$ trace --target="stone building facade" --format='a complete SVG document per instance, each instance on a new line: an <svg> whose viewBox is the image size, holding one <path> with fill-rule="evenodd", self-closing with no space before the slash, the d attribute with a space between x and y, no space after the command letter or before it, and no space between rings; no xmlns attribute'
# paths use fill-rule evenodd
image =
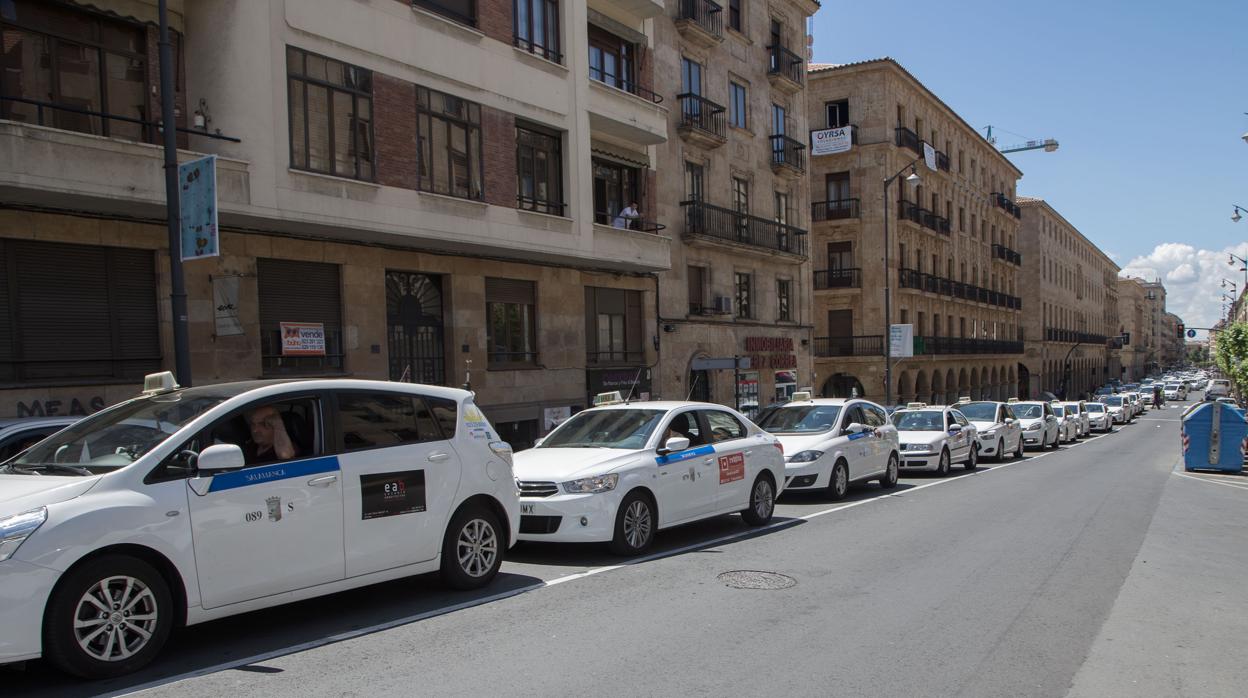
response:
<svg viewBox="0 0 1248 698"><path fill-rule="evenodd" d="M654 19L654 72L667 112L668 141L655 147L657 216L672 242L671 271L659 274L660 356L657 374L663 397L697 399L735 405L752 417L764 405L787 399L797 388L812 386L809 212L805 51L805 22L820 6L812 0L743 1L721 5L711 0L668 0L666 16ZM749 358L749 368L733 369L736 358Z"/></svg>
<svg viewBox="0 0 1248 698"><path fill-rule="evenodd" d="M1113 378L1120 378L1118 290L1119 266L1045 200L1021 196L1022 224L1020 243L1023 265L1020 281L1029 310L1024 316L1024 335L1026 339L1026 364L1030 378L1027 396L1032 397L1048 392L1055 395L1078 396L1090 393Z"/></svg>
<svg viewBox="0 0 1248 698"><path fill-rule="evenodd" d="M654 86L655 23L669 21L659 0L523 3L500 0L308 0L169 2L176 41L181 161L216 154L221 256L186 262L192 375L181 380L198 383L268 377L341 376L469 385L504 436L521 447L603 389L657 393L658 273L670 268L672 241L654 225L620 214L633 198L642 212L657 209L656 147L667 141L672 101L659 101ZM87 412L137 392L144 372L173 368L162 158L152 97L158 90L153 32L156 0L11 1L2 18L8 69L0 101L0 261L11 272L0 286L0 416ZM280 337L290 323L311 323L325 333L323 350L312 357L286 354ZM42 54L50 38L85 26L78 53Z"/></svg>
<svg viewBox="0 0 1248 698"><path fill-rule="evenodd" d="M1158 364L1159 348L1154 335L1152 313L1159 284L1152 284L1132 276L1118 279L1120 316L1124 344L1121 354L1123 382L1137 382L1155 370Z"/></svg>
<svg viewBox="0 0 1248 698"><path fill-rule="evenodd" d="M894 401L951 402L961 396L1004 399L1017 394L1023 357L1022 297L1018 276L1022 261L1018 251L1020 209L1013 199L1021 172L936 95L894 60L882 59L844 65L810 66L808 106L810 129L849 127L853 143L847 152L812 156L810 165L816 388L822 395L863 395L882 402L885 398L884 223L887 215L889 231L888 287L892 297L892 323L913 326L914 357L896 360L892 372ZM912 166L921 181L916 185L905 181ZM900 173L885 193L884 181Z"/></svg>

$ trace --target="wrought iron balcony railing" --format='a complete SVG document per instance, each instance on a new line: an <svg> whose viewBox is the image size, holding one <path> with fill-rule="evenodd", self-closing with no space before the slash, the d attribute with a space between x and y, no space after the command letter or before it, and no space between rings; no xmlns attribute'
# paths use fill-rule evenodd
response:
<svg viewBox="0 0 1248 698"><path fill-rule="evenodd" d="M815 222L859 218L859 198L833 200L811 203L811 219Z"/></svg>
<svg viewBox="0 0 1248 698"><path fill-rule="evenodd" d="M772 250L806 256L808 247L807 231L788 225L699 201L686 201L681 203L684 214L684 235L703 236L763 249Z"/></svg>

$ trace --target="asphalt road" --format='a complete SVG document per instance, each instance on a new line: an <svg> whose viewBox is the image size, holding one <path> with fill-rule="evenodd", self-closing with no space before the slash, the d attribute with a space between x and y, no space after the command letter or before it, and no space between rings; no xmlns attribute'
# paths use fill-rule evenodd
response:
<svg viewBox="0 0 1248 698"><path fill-rule="evenodd" d="M1113 434L947 478L909 477L889 493L873 484L857 488L841 503L811 495L783 496L773 526L753 531L731 515L661 534L657 553L634 562L612 557L596 546L521 545L515 549L494 586L477 594L447 594L428 577L409 579L193 627L180 632L153 666L124 680L83 684L61 678L39 663L0 673L6 695L90 695L144 690L152 695L690 695L763 694L885 696L1237 695L1248 679L1243 662L1228 661L1248 632L1233 584L1248 574L1245 482L1177 474L1179 410L1151 412ZM719 576L739 569L778 573L795 583L783 589L730 589Z"/></svg>

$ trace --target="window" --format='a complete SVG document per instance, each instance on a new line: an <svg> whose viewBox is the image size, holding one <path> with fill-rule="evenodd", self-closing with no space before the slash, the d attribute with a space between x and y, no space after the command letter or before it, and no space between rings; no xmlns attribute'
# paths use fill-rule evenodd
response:
<svg viewBox="0 0 1248 698"><path fill-rule="evenodd" d="M775 222L784 225L788 225L790 216L789 205L789 197L787 193L783 192L774 192L774 200Z"/></svg>
<svg viewBox="0 0 1248 698"><path fill-rule="evenodd" d="M735 177L733 179L733 203L734 211L740 214L748 215L750 210L749 203L749 183L746 179Z"/></svg>
<svg viewBox="0 0 1248 698"><path fill-rule="evenodd" d="M0 38L3 48L0 54L0 97L13 98L0 100L0 118L79 132L138 141L159 139L159 134L148 122L150 104L145 30L143 26L39 0L12 0L0 3ZM180 57L180 37L173 35L175 61Z"/></svg>
<svg viewBox="0 0 1248 698"><path fill-rule="evenodd" d="M513 0L515 23L514 45L554 62L561 62L559 24L559 8L557 0Z"/></svg>
<svg viewBox="0 0 1248 698"><path fill-rule="evenodd" d="M592 287L586 287L586 324L587 362L599 364L620 363L634 363L645 359L642 347L642 293L638 291Z"/></svg>
<svg viewBox="0 0 1248 698"><path fill-rule="evenodd" d="M752 274L738 272L734 274L735 288L736 316L742 318L752 318Z"/></svg>
<svg viewBox="0 0 1248 698"><path fill-rule="evenodd" d="M707 410L703 412L709 429L712 442L720 442L743 438L748 434L747 430L732 414L717 410Z"/></svg>
<svg viewBox="0 0 1248 698"><path fill-rule="evenodd" d="M833 102L825 103L826 123L827 128L838 128L850 125L849 116L849 104L848 100L841 100Z"/></svg>
<svg viewBox="0 0 1248 698"><path fill-rule="evenodd" d="M786 135L786 131L787 113L785 107L773 103L772 108L772 135Z"/></svg>
<svg viewBox="0 0 1248 698"><path fill-rule="evenodd" d="M290 167L299 169L370 181L375 177L373 147L372 92L371 71L314 54L289 46L287 52L290 148Z"/></svg>
<svg viewBox="0 0 1248 698"><path fill-rule="evenodd" d="M690 315L702 314L706 296L707 278L707 268L700 266L689 265L687 269L687 286L689 310Z"/></svg>
<svg viewBox="0 0 1248 698"><path fill-rule="evenodd" d="M614 87L634 93L638 90L635 80L636 47L631 43L591 23L588 28L589 72L590 78Z"/></svg>
<svg viewBox="0 0 1248 698"><path fill-rule="evenodd" d="M687 201L702 201L704 196L704 169L703 165L686 161L685 166L685 196Z"/></svg>
<svg viewBox="0 0 1248 698"><path fill-rule="evenodd" d="M850 172L828 173L825 178L826 194L826 200L829 202L839 202L847 200L851 198L850 187ZM833 214L829 211L829 218Z"/></svg>
<svg viewBox="0 0 1248 698"><path fill-rule="evenodd" d="M476 8L476 0L413 0L413 5L447 17L460 23L475 27L477 23Z"/></svg>
<svg viewBox="0 0 1248 698"><path fill-rule="evenodd" d="M728 24L730 28L738 32L742 32L742 4L743 0L728 0L729 8L729 20Z"/></svg>
<svg viewBox="0 0 1248 698"><path fill-rule="evenodd" d="M518 124L516 128L517 160L517 207L538 212L562 216L565 208L562 195L562 173L561 134L534 127Z"/></svg>
<svg viewBox="0 0 1248 698"><path fill-rule="evenodd" d="M730 98L729 113L729 125L743 129L748 128L748 98L746 88L738 83L730 82L730 87L729 94Z"/></svg>
<svg viewBox="0 0 1248 698"><path fill-rule="evenodd" d="M486 294L488 363L492 367L499 367L511 364L533 364L537 360L535 317L535 283L531 281L491 278L485 278Z"/></svg>
<svg viewBox="0 0 1248 698"><path fill-rule="evenodd" d="M158 290L155 252L148 250L0 239L0 306L0 384L19 383L24 387L69 379L115 379L119 382L134 382L162 365L157 308ZM65 341L72 329L73 341ZM70 402L65 403L66 414L70 411Z"/></svg>
<svg viewBox="0 0 1248 698"><path fill-rule="evenodd" d="M338 411L342 435L341 450L348 451L395 446L438 440L442 437L431 412L421 399L410 395L379 393L338 393Z"/></svg>
<svg viewBox="0 0 1248 698"><path fill-rule="evenodd" d="M599 224L623 228L639 228L639 221L618 215L626 206L637 203L640 175L638 168L599 158L592 158L593 174L594 221Z"/></svg>
<svg viewBox="0 0 1248 698"><path fill-rule="evenodd" d="M417 86L417 99L418 189L432 193L478 200L483 197L481 116L480 105L454 96Z"/></svg>
<svg viewBox="0 0 1248 698"><path fill-rule="evenodd" d="M340 273L338 265L333 264L261 258L257 262L257 275L261 345L262 369L265 376L335 373L344 370L341 314ZM317 348L314 341L312 349L287 347L283 335L293 328L293 322L314 334L318 328L323 335L323 348Z"/></svg>
<svg viewBox="0 0 1248 698"><path fill-rule="evenodd" d="M777 279L777 298L778 304L777 319L781 321L792 321L791 304L791 291L792 281L785 279Z"/></svg>
<svg viewBox="0 0 1248 698"><path fill-rule="evenodd" d="M687 58L681 57L681 85L682 93L687 93L695 95L702 95L702 65Z"/></svg>

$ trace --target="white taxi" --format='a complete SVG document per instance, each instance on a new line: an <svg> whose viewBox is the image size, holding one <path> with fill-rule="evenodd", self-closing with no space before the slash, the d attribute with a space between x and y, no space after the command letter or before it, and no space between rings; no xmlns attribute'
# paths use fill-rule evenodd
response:
<svg viewBox="0 0 1248 698"><path fill-rule="evenodd" d="M1050 403L1052 411L1057 418L1059 423L1059 432L1060 436L1059 443L1063 444L1065 443L1077 441L1079 430L1079 426L1077 418L1060 402L1054 401Z"/></svg>
<svg viewBox="0 0 1248 698"><path fill-rule="evenodd" d="M1078 428L1078 436L1081 437L1091 434L1091 420L1087 410L1087 403L1081 399L1076 401L1068 401L1062 403L1068 413L1075 417Z"/></svg>
<svg viewBox="0 0 1248 698"><path fill-rule="evenodd" d="M83 677L109 677L136 670L154 659L175 625L187 625L411 575L439 571L447 586L466 589L483 586L494 578L520 521L509 446L499 440L466 391L413 384L358 380L257 381L178 389L168 373L148 377L143 395L92 415L21 453L0 468L0 664L45 657L64 671Z"/></svg>
<svg viewBox="0 0 1248 698"><path fill-rule="evenodd" d="M929 407L922 403L909 403L906 408L895 411L892 416L892 421L897 428L902 451L902 467L909 469L933 469L940 476L949 475L951 463L963 463L965 470L975 470L978 465L978 443L976 427L956 408L948 406Z"/></svg>
<svg viewBox="0 0 1248 698"><path fill-rule="evenodd" d="M583 411L571 417L531 449L515 454L515 469L521 504L519 540L553 542L607 542L612 552L623 555L639 555L651 545L658 530L735 511L750 525L768 524L784 482L784 455L779 441L734 410L720 405L692 402L656 401L608 404Z"/></svg>
<svg viewBox="0 0 1248 698"><path fill-rule="evenodd" d="M1011 409L1019 420L1022 427L1025 447L1038 446L1042 451L1050 447L1057 448L1061 439L1061 425L1048 402L1036 401L1018 401L1011 399L1009 402Z"/></svg>
<svg viewBox="0 0 1248 698"><path fill-rule="evenodd" d="M1130 403L1120 395L1108 395L1100 398L1099 402L1105 405L1106 409L1109 412L1112 424L1128 424L1131 418L1129 411L1130 407Z"/></svg>
<svg viewBox="0 0 1248 698"><path fill-rule="evenodd" d="M877 479L883 488L892 488L897 484L900 451L897 428L889 422L885 409L870 401L855 399L811 399L808 393L796 393L791 402L771 409L759 419L759 426L778 438L786 455L784 491L824 488L832 499L839 500L845 496L851 483Z"/></svg>
<svg viewBox="0 0 1248 698"><path fill-rule="evenodd" d="M1110 432L1112 429L1113 419L1106 407L1102 402L1087 402L1085 405L1085 411L1089 417L1089 431Z"/></svg>
<svg viewBox="0 0 1248 698"><path fill-rule="evenodd" d="M964 398L955 406L976 427L979 441L979 453L984 457L992 457L1002 462L1008 454L1015 458L1022 457L1024 449L1021 425L1013 413L1008 403L993 401L972 401L968 398Z"/></svg>

